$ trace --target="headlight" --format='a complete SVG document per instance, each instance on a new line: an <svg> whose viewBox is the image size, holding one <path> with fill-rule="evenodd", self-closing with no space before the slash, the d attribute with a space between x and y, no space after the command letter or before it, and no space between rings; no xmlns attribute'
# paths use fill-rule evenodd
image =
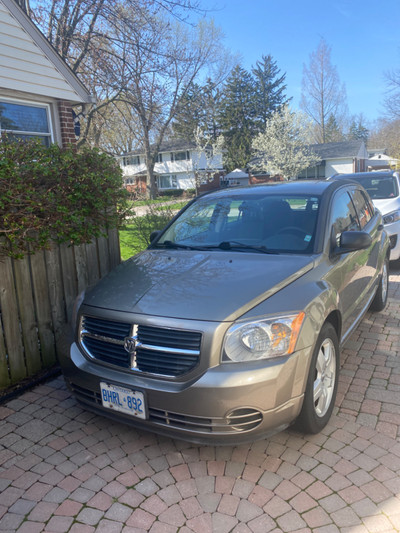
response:
<svg viewBox="0 0 400 533"><path fill-rule="evenodd" d="M291 354L294 351L297 339L305 316L304 311L297 314L270 318L238 324L231 327L227 332L225 338L224 347L223 360L237 362L250 361L277 357Z"/></svg>
<svg viewBox="0 0 400 533"><path fill-rule="evenodd" d="M383 216L383 220L384 224L390 224L400 220L400 211L398 210L397 210Z"/></svg>

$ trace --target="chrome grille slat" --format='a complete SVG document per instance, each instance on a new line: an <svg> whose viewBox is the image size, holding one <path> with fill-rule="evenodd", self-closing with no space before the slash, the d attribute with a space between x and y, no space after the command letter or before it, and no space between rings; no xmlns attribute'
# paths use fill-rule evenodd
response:
<svg viewBox="0 0 400 533"><path fill-rule="evenodd" d="M123 339L130 334L131 325L129 323L109 321L107 320L85 316L84 321L87 330L94 334L105 336L109 336L115 338Z"/></svg>
<svg viewBox="0 0 400 533"><path fill-rule="evenodd" d="M202 334L198 332L150 326L137 325L84 315L81 320L80 335L80 345L92 359L123 368L129 368L133 371L162 376L174 377L182 375L193 369L199 363ZM133 355L124 349L124 340L134 334L136 341L136 349Z"/></svg>

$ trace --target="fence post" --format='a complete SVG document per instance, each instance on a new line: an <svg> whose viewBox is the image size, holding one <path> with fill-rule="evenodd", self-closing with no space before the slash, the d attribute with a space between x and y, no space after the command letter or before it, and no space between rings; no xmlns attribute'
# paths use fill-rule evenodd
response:
<svg viewBox="0 0 400 533"><path fill-rule="evenodd" d="M5 347L8 354L12 353L12 357L8 357L9 370L11 383L15 383L27 376L26 370L23 347L22 343L18 308L15 290L12 263L11 259L7 257L2 257L0 261L0 278L1 282L0 297L1 320L3 326L5 342ZM2 381L7 381L4 369L1 371L2 377Z"/></svg>

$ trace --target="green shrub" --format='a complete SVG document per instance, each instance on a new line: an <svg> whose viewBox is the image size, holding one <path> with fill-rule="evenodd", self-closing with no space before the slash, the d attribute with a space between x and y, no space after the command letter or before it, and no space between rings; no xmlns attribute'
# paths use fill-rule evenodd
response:
<svg viewBox="0 0 400 533"><path fill-rule="evenodd" d="M159 196L164 197L179 197L183 195L184 191L183 189L172 189L170 190L160 191L159 194Z"/></svg>
<svg viewBox="0 0 400 533"><path fill-rule="evenodd" d="M123 188L121 170L113 158L94 149L84 148L78 151L73 147L61 149L58 145L53 145L48 148L36 141L22 142L11 141L5 137L0 140L0 237L0 255L19 257L28 251L32 253L49 245L50 241L80 244L102 234L106 228L118 227L123 217L126 206L126 193Z"/></svg>

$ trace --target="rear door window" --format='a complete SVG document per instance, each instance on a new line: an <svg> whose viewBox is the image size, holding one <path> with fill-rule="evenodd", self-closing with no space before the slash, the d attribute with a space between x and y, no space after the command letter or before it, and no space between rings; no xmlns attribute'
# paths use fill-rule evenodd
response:
<svg viewBox="0 0 400 533"><path fill-rule="evenodd" d="M366 226L373 216L374 210L365 194L359 190L353 190L352 195L354 204L358 217L361 229L362 229Z"/></svg>

